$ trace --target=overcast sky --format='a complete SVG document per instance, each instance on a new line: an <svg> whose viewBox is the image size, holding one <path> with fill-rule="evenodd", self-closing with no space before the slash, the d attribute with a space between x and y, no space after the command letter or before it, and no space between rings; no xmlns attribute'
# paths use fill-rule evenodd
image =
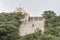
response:
<svg viewBox="0 0 60 40"><path fill-rule="evenodd" d="M60 15L60 0L0 0L0 12L7 12L13 10L20 4L24 7L24 9L28 11L31 16L39 16L46 10L50 10L54 11L57 15Z"/></svg>

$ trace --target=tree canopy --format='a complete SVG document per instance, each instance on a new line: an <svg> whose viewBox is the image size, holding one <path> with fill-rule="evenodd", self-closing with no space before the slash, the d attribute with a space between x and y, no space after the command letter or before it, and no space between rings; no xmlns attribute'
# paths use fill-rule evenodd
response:
<svg viewBox="0 0 60 40"><path fill-rule="evenodd" d="M20 23L21 25L20 19L24 18L22 17L24 16L20 13L0 13L0 40L17 40L19 37L18 31L19 29Z"/></svg>

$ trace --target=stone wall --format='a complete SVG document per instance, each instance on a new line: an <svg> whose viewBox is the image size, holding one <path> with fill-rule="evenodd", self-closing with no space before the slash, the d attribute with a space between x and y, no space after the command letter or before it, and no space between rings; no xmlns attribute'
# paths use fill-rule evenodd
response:
<svg viewBox="0 0 60 40"><path fill-rule="evenodd" d="M41 20L37 21L31 21L25 22L27 21L22 22L22 23L19 30L20 34L20 36L23 36L29 34L34 33L37 28L42 31L43 34L44 32L44 21L46 20Z"/></svg>

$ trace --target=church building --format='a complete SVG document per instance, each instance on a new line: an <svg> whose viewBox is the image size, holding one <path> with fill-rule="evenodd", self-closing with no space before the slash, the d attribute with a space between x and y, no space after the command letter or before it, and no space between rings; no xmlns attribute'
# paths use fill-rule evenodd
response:
<svg viewBox="0 0 60 40"><path fill-rule="evenodd" d="M17 7L15 11L13 12L21 12L23 16L24 14L25 16L25 17L22 21L21 19L22 23L20 26L19 33L20 31L19 35L20 33L20 36L24 36L25 35L34 33L37 29L41 30L42 35L44 32L44 23L45 19L42 17L32 16L34 17L29 16L29 13L26 12L23 7Z"/></svg>

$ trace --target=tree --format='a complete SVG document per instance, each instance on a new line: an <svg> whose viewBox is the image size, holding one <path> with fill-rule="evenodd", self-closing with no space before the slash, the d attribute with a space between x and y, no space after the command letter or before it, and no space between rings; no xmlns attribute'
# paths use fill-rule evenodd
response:
<svg viewBox="0 0 60 40"><path fill-rule="evenodd" d="M59 29L60 25L60 20L59 22L60 18L59 16L55 16L57 15L52 11L44 11L43 17L45 18L45 31L46 29L45 33L48 34L55 35L56 36L60 36L60 27Z"/></svg>
<svg viewBox="0 0 60 40"><path fill-rule="evenodd" d="M56 13L55 15L54 11L43 11L45 12L41 15L46 19L52 19L56 17Z"/></svg>
<svg viewBox="0 0 60 40"><path fill-rule="evenodd" d="M19 33L19 28L21 23L20 19L24 18L22 17L24 16L20 13L0 13L0 40L18 40L19 36L18 31Z"/></svg>

